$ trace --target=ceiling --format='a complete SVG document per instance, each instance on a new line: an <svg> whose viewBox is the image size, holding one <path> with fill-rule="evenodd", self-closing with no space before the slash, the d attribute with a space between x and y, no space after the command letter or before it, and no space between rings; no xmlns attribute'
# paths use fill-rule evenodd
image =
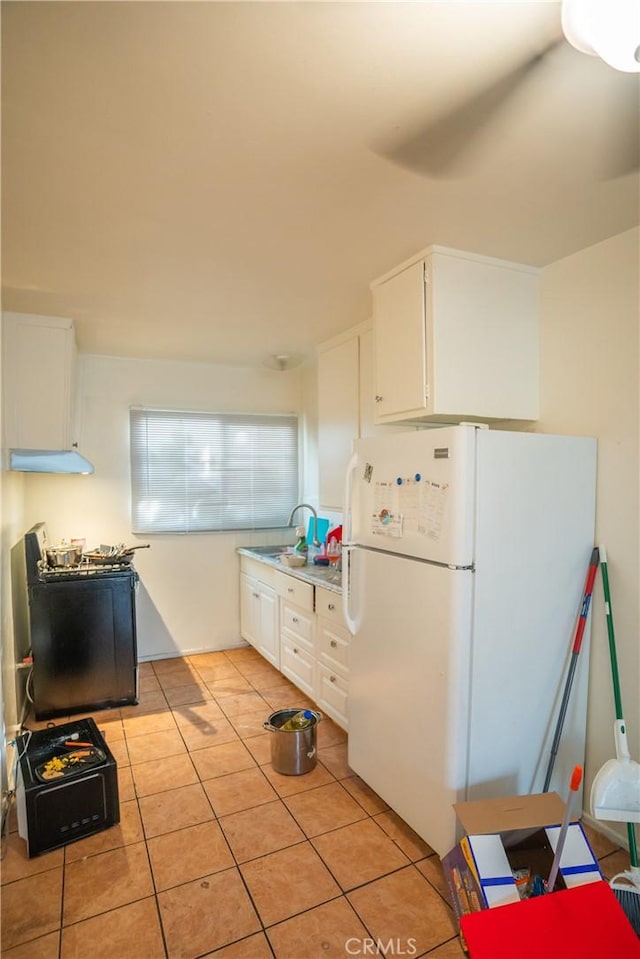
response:
<svg viewBox="0 0 640 959"><path fill-rule="evenodd" d="M80 352L256 365L273 353L313 354L313 346L369 316L369 282L432 242L541 266L638 224L639 173L616 175L610 153L625 136L638 137L638 112L629 126L628 93L637 98L640 75L622 74L562 42L469 143L461 165L436 176L394 163L389 148L543 48L559 31L559 4L552 2L187 2L12 2L2 3L2 308L74 318Z"/></svg>

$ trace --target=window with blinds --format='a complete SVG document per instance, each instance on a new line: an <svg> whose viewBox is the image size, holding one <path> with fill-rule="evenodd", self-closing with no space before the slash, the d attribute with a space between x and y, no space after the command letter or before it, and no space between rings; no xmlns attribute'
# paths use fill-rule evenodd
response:
<svg viewBox="0 0 640 959"><path fill-rule="evenodd" d="M278 415L183 412L147 409L131 409L130 416L132 511L132 530L137 533L189 532L258 529L285 526L291 509L298 501L298 420L296 415Z"/></svg>

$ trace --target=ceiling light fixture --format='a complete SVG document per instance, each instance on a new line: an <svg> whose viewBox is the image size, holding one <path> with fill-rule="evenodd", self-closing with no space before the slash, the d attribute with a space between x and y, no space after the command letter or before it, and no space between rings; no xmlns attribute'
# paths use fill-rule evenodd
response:
<svg viewBox="0 0 640 959"><path fill-rule="evenodd" d="M270 369L276 370L281 372L290 370L295 368L301 364L303 360L302 354L296 353L283 353L271 354L264 362L264 366Z"/></svg>
<svg viewBox="0 0 640 959"><path fill-rule="evenodd" d="M640 72L640 5L637 0L563 0L562 9L562 29L570 44L583 53L598 56L615 69L624 72Z"/></svg>

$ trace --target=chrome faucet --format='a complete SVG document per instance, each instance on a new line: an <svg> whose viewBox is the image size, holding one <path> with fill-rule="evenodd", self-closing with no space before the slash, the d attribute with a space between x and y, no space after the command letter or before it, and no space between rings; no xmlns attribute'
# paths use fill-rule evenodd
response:
<svg viewBox="0 0 640 959"><path fill-rule="evenodd" d="M290 513L287 525L292 527L293 523L293 518L297 510L304 508L309 509L312 514L314 519L313 528L313 538L312 542L314 547L320 547L320 543L317 536L317 521L318 519L316 510L310 504L302 503L295 506Z"/></svg>

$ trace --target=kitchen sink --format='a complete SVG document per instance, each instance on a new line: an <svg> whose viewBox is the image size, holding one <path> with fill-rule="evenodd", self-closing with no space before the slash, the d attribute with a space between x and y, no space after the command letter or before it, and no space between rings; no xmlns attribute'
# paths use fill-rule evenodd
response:
<svg viewBox="0 0 640 959"><path fill-rule="evenodd" d="M248 551L265 556L277 556L291 547L286 545L274 546L264 546L253 546L245 547Z"/></svg>

